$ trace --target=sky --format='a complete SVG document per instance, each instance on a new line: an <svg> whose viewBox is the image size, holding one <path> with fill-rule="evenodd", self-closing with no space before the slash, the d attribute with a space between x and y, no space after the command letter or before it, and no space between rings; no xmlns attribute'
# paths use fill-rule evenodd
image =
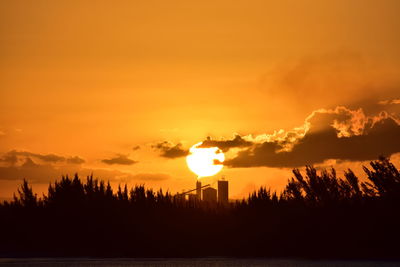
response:
<svg viewBox="0 0 400 267"><path fill-rule="evenodd" d="M78 173L83 177L90 174L111 182L114 187L121 183L136 184L177 192L194 188L196 177L187 167L185 157L189 148L200 141L206 146L218 145L225 153L224 169L214 177L204 178L204 182L213 183L223 175L230 181L230 198L241 198L262 185L280 192L290 177L292 169L312 165L322 168L334 167L341 171L350 167L361 174L361 166L381 155L390 156L397 167L400 160L400 57L400 2L396 0L359 0L207 1L62 1L1 1L0 6L0 198L10 198L25 177L39 195L47 189L48 184L64 175Z"/></svg>

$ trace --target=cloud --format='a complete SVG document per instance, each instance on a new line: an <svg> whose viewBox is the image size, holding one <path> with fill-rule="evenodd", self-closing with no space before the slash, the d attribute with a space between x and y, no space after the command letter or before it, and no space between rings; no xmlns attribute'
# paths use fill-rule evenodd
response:
<svg viewBox="0 0 400 267"><path fill-rule="evenodd" d="M12 150L0 156L0 180L19 180L26 178L35 183L48 182L52 179L59 178L62 174L69 173L73 174L75 172L80 169L80 165L85 162L83 159L77 156L69 157L65 157L54 154L42 154L25 151Z"/></svg>
<svg viewBox="0 0 400 267"><path fill-rule="evenodd" d="M113 158L107 159L103 159L102 162L110 165L114 164L127 165L132 165L138 163L138 161L135 161L131 159L129 159L127 155L119 154L117 154L117 156Z"/></svg>
<svg viewBox="0 0 400 267"><path fill-rule="evenodd" d="M400 104L400 99L395 99L391 100L382 100L378 102L378 104L383 105L396 105Z"/></svg>
<svg viewBox="0 0 400 267"><path fill-rule="evenodd" d="M182 144L180 143L179 143L175 145L170 143L170 142L165 141L163 142L162 142L152 146L154 149L160 151L160 156L167 158L171 158L171 159L175 158L184 157L188 155L189 151L185 149L182 148Z"/></svg>
<svg viewBox="0 0 400 267"><path fill-rule="evenodd" d="M77 156L67 158L61 163L58 161L44 161L40 159L44 157L36 157L41 154L26 152L20 152L13 150L6 153L0 158L0 180L18 181L25 178L34 183L48 183L56 179L60 179L62 175L69 175L71 176L77 173L83 178L88 175L92 174L100 179L112 182L120 183L156 181L164 181L171 178L170 175L163 173L142 173L134 174L117 170L101 169L96 169L82 168L81 165L85 161ZM117 157L104 160L112 164L132 164L137 163L124 155L118 155ZM53 157L45 157L46 160Z"/></svg>
<svg viewBox="0 0 400 267"><path fill-rule="evenodd" d="M251 146L253 143L250 141L244 139L236 133L232 139L224 140L212 140L211 137L207 137L198 148L218 147L224 152L225 152L232 148L242 148ZM167 158L175 158L184 157L189 154L189 150L182 148L181 142L175 145L167 141L165 141L152 146L156 150L161 152L160 156Z"/></svg>
<svg viewBox="0 0 400 267"><path fill-rule="evenodd" d="M24 162L21 165L7 166L0 167L0 180L18 181L26 178L30 183L37 183L41 184L60 179L62 175L69 175L71 176L78 172L81 179L92 174L97 178L107 181L121 183L155 181L163 181L171 178L168 174L160 173L145 173L133 174L116 170L100 169L94 169L82 168L78 165L72 166L73 165L56 166L49 164L37 164L31 158L26 158Z"/></svg>
<svg viewBox="0 0 400 267"><path fill-rule="evenodd" d="M248 147L252 145L253 143L244 139L240 136L236 134L231 140L213 140L209 137L204 141L202 143L199 147L200 148L214 147L218 147L220 149L224 152L227 152L229 149L234 148L239 148Z"/></svg>
<svg viewBox="0 0 400 267"><path fill-rule="evenodd" d="M82 164L86 161L85 160L77 156L73 156L75 157L71 157L67 158L66 162L70 164Z"/></svg>
<svg viewBox="0 0 400 267"><path fill-rule="evenodd" d="M217 159L214 159L213 162L214 165L223 165L223 162Z"/></svg>
<svg viewBox="0 0 400 267"><path fill-rule="evenodd" d="M233 138L229 139L214 140L209 137L198 147L219 147L224 153L234 148L236 155L227 159L222 165L234 168L239 167L259 167L264 166L269 167L290 168L313 164L323 163L328 160L359 161L376 159L379 155L389 156L400 151L400 103L397 98L385 101L363 102L363 108L339 106L329 109L316 109L305 119L303 124L288 131L280 129L268 134L263 134L255 136L249 135L242 136L235 134ZM152 147L161 151L161 156L168 158L176 158L188 155L188 150L183 149L181 144L175 145L166 141ZM214 164L221 164L219 161Z"/></svg>
<svg viewBox="0 0 400 267"><path fill-rule="evenodd" d="M67 158L63 156L61 156L54 154L44 154L34 153L26 151L22 151L12 150L2 155L1 159L0 157L0 162L13 165L18 163L18 161L28 158L30 159L33 158L42 161L42 162L51 163L66 162L70 164L81 164L85 162L85 161L77 156Z"/></svg>
<svg viewBox="0 0 400 267"><path fill-rule="evenodd" d="M255 137L247 136L243 138L257 143L247 149L241 151L233 158L225 160L224 165L231 167L286 167L290 168L319 163L329 159L356 161L376 159L380 155L389 156L400 151L400 122L397 117L384 111L374 116L366 116L362 109L350 109L341 106L334 109L323 109L317 110L307 117L303 125L288 132L281 130L269 135L267 134Z"/></svg>
<svg viewBox="0 0 400 267"><path fill-rule="evenodd" d="M141 173L133 175L132 174L132 178L133 180L150 181L161 181L166 180L171 178L170 175L161 173Z"/></svg>
<svg viewBox="0 0 400 267"><path fill-rule="evenodd" d="M0 158L0 162L1 162L12 165L16 164L18 161L18 157L16 153L13 153L16 151L11 151L6 153Z"/></svg>
<svg viewBox="0 0 400 267"><path fill-rule="evenodd" d="M138 145L135 146L131 149L134 151L141 149L139 148L142 148Z"/></svg>
<svg viewBox="0 0 400 267"><path fill-rule="evenodd" d="M56 155L57 154L41 154L24 151L18 151L20 152L13 150L15 151L10 151L10 153L14 153L16 155L30 157L34 157L46 162L56 162L65 161L65 157Z"/></svg>
<svg viewBox="0 0 400 267"><path fill-rule="evenodd" d="M265 107L269 114L277 114L284 113L291 117L298 119L314 110L323 107L333 108L339 104L354 108L355 101L363 102L370 101L376 102L380 100L399 98L400 78L400 69L391 65L388 65L356 52L345 49L341 49L323 54L317 54L306 56L295 62L288 62L277 65L264 74L259 80L257 85L259 90L268 99L268 103ZM275 116L270 116L269 119L275 120Z"/></svg>
<svg viewBox="0 0 400 267"><path fill-rule="evenodd" d="M0 180L17 180L28 179L34 183L49 182L51 179L58 178L61 174L58 169L53 166L49 164L36 164L31 158L27 157L23 161L21 165L15 165L15 164L7 166L0 166Z"/></svg>

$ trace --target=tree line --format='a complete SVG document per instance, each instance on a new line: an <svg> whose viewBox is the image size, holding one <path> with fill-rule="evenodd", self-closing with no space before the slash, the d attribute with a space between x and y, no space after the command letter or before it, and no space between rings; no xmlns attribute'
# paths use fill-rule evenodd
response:
<svg viewBox="0 0 400 267"><path fill-rule="evenodd" d="M383 157L363 167L367 179L362 182L351 169L344 172L344 178L338 177L335 169L317 171L313 166L306 166L305 172L295 169L284 190L279 194L263 187L252 193L245 199L224 205L195 201L185 201L169 192L157 191L138 185L131 188L120 186L115 192L109 184L89 176L84 182L76 175L72 178L65 176L49 186L47 194L39 199L27 181L23 181L12 201L0 203L0 256L8 256L117 257L186 257L209 256L340 258L399 258L398 245L400 238L400 172L389 159Z"/></svg>

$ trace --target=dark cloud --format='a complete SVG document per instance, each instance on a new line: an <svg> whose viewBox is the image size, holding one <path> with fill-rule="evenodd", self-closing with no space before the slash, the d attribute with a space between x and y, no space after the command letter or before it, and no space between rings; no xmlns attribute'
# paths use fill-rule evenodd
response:
<svg viewBox="0 0 400 267"><path fill-rule="evenodd" d="M189 151L185 149L182 148L182 144L178 143L179 144L174 145L166 141L162 142L152 146L155 149L161 152L160 156L167 158L175 158L184 157L188 155Z"/></svg>
<svg viewBox="0 0 400 267"><path fill-rule="evenodd" d="M35 157L46 162L54 163L56 162L65 161L65 157L60 156L53 154L37 154L28 152L24 152L26 157L27 156Z"/></svg>
<svg viewBox="0 0 400 267"><path fill-rule="evenodd" d="M13 165L14 164L16 164L22 157L22 160L27 158L31 159L32 158L48 163L52 163L65 162L72 164L81 164L85 161L77 156L67 158L65 157L54 154L44 154L34 153L26 151L20 151L12 150L2 155L2 158L0 158L0 162Z"/></svg>
<svg viewBox="0 0 400 267"><path fill-rule="evenodd" d="M53 179L58 178L62 174L60 170L49 164L36 164L31 158L27 157L20 166L14 165L4 166L0 167L0 180L18 180L27 179L34 183L46 183Z"/></svg>
<svg viewBox="0 0 400 267"><path fill-rule="evenodd" d="M33 157L41 160L46 162L53 163L63 161L65 161L65 157L56 155L54 154L43 154L35 153L24 151L18 151L14 150L7 153L12 154L18 156Z"/></svg>
<svg viewBox="0 0 400 267"><path fill-rule="evenodd" d="M67 158L66 162L70 164L82 164L86 161L85 160L77 156L73 157L71 157Z"/></svg>
<svg viewBox="0 0 400 267"><path fill-rule="evenodd" d="M229 140L213 140L209 137L204 141L202 143L198 148L217 147L223 151L223 152L227 152L229 149L233 148L237 148L250 147L253 143L249 141L245 140L240 136L239 135L235 135L233 139Z"/></svg>
<svg viewBox="0 0 400 267"><path fill-rule="evenodd" d="M376 159L379 155L389 156L400 151L400 125L396 117L392 116L385 112L382 112L378 115L371 117L365 116L361 109L357 110L350 110L343 107L339 107L333 110L321 110L314 112L307 119L304 125L304 134L297 135L295 139L288 139L288 134L282 138L276 138L272 136L266 141L254 145L250 148L240 151L235 158L226 160L223 164L232 167L258 167L262 166L271 167L285 167L292 168L312 164L321 163L329 159L335 159L353 161L359 161Z"/></svg>
<svg viewBox="0 0 400 267"><path fill-rule="evenodd" d="M120 183L162 181L169 179L171 178L168 174L160 173L145 173L133 174L116 170L94 169L81 168L80 165L67 165L56 167L49 164L37 164L31 158L26 158L22 164L18 166L12 166L0 167L0 180L19 181L26 178L30 183L46 184L57 179L60 179L62 175L67 175L72 176L77 173L83 178L92 174L100 179L107 181Z"/></svg>
<svg viewBox="0 0 400 267"><path fill-rule="evenodd" d="M134 151L139 150L141 148L138 144L137 146L135 146L131 149Z"/></svg>
<svg viewBox="0 0 400 267"><path fill-rule="evenodd" d="M205 140L204 140L200 146L196 146L199 148L217 147L222 150L216 151L218 153L222 151L225 152L232 148L239 148L250 147L253 143L249 141L245 140L239 135L235 135L233 139L229 140L213 140L209 137ZM189 150L183 148L181 143L174 145L167 141L165 141L152 146L153 148L161 152L160 156L167 158L175 158L184 157L189 154Z"/></svg>
<svg viewBox="0 0 400 267"><path fill-rule="evenodd" d="M0 157L0 162L4 162L4 163L13 165L17 163L18 161L18 157L16 153L13 153L16 151L11 151L7 153L5 153L2 157L1 159Z"/></svg>
<svg viewBox="0 0 400 267"><path fill-rule="evenodd" d="M0 159L0 180L20 180L25 178L35 183L46 183L53 179L58 178L63 174L68 173L74 174L73 173L80 169L80 164L84 163L83 159L77 156L67 158L53 154L43 154L21 151L12 150L2 155Z"/></svg>
<svg viewBox="0 0 400 267"><path fill-rule="evenodd" d="M138 162L131 159L129 159L127 155L119 154L116 157L108 159L103 159L102 162L110 165L114 164L127 165L132 165L137 163Z"/></svg>

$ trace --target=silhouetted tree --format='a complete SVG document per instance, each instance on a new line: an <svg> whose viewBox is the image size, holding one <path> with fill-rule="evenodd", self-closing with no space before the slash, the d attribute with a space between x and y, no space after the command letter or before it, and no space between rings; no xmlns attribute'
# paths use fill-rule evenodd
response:
<svg viewBox="0 0 400 267"><path fill-rule="evenodd" d="M365 182L363 187L365 191L364 193L371 197L373 197L377 195L381 197L398 199L400 196L400 174L398 169L390 162L388 158L380 157L379 160L370 162L372 169L371 170L364 166L363 168L370 182Z"/></svg>
<svg viewBox="0 0 400 267"><path fill-rule="evenodd" d="M14 202L16 205L20 205L23 207L29 208L33 208L37 206L38 202L37 197L37 195L33 193L32 189L33 188L29 186L28 181L24 179L22 184L18 190L19 197L14 196Z"/></svg>
<svg viewBox="0 0 400 267"><path fill-rule="evenodd" d="M114 193L110 183L95 179L90 175L83 182L76 173L73 179L63 175L60 180L50 184L42 202L34 193L25 179L12 202L0 204L0 227L3 231L0 240L0 256L94 256L109 257L228 256L297 257L363 258L368 257L384 258L399 257L397 243L400 238L400 200L400 180L399 171L386 157L370 163L371 169L365 167L366 181L361 182L352 170L345 170L343 179L338 177L334 169L319 171L311 166L306 166L304 174L295 168L283 192L279 194L263 187L250 194L248 198L225 205L186 201L160 189L156 191L137 185L129 189L126 184Z"/></svg>

